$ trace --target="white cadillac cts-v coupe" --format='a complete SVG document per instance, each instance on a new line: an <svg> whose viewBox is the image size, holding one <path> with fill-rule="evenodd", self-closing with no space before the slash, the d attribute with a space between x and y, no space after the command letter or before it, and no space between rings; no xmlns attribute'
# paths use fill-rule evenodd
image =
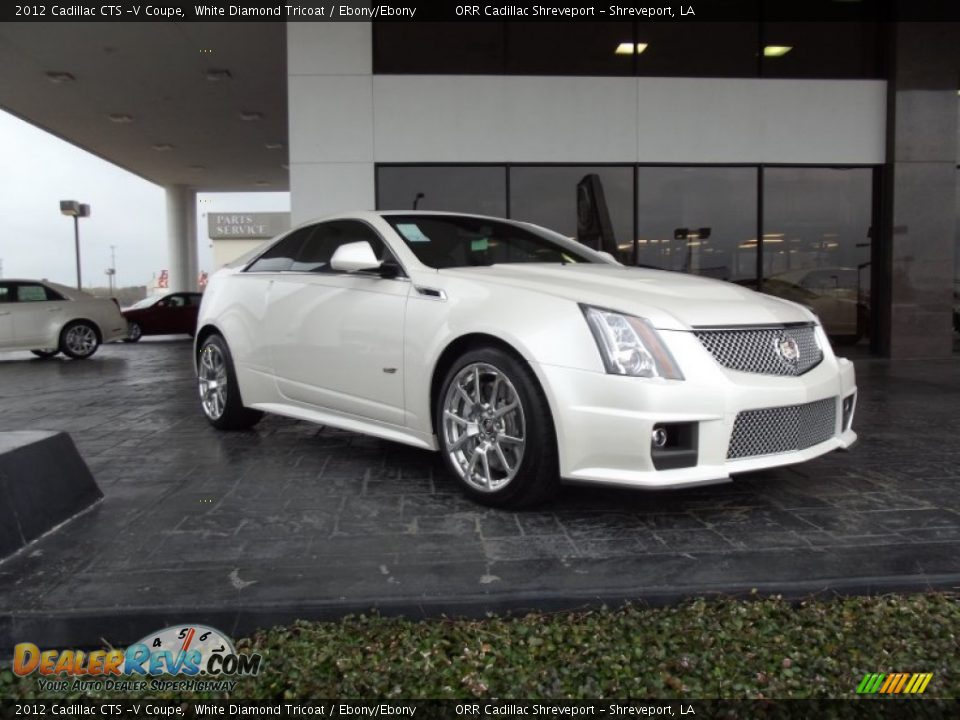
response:
<svg viewBox="0 0 960 720"><path fill-rule="evenodd" d="M728 481L731 474L805 461L854 442L855 376L851 362L835 357L816 316L802 306L719 281L665 271L625 267L554 232L528 224L484 216L415 212L362 212L333 216L301 226L212 276L202 302L195 344L201 408L218 429L245 429L270 412L439 451L466 494L485 504L517 507L542 501L562 479L641 488L670 488Z"/></svg>

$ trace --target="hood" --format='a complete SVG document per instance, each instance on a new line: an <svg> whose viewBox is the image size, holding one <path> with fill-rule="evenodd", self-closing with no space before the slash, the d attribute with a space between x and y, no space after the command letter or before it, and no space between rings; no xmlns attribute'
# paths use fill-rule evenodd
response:
<svg viewBox="0 0 960 720"><path fill-rule="evenodd" d="M695 326L771 324L812 321L815 317L800 305L751 290L731 283L678 272L600 264L557 264L518 263L487 266L452 268L439 271L442 275L463 277L475 281L514 287L545 293L578 302L645 317L660 329L687 330Z"/></svg>

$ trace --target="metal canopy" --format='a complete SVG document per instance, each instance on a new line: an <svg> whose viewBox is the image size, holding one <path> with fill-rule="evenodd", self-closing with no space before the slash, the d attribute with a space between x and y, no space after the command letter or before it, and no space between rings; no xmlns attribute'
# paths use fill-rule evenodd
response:
<svg viewBox="0 0 960 720"><path fill-rule="evenodd" d="M286 27L285 23L150 23L21 23L0 25L0 107L109 161L161 185L183 184L204 191L289 190L287 163Z"/></svg>

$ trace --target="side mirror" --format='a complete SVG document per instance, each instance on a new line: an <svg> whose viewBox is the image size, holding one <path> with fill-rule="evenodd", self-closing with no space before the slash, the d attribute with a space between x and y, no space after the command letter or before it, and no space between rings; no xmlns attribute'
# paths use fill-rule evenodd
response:
<svg viewBox="0 0 960 720"><path fill-rule="evenodd" d="M377 258L369 242L363 241L341 244L335 251L330 262L330 266L333 270L346 272L375 271L380 269L382 263Z"/></svg>

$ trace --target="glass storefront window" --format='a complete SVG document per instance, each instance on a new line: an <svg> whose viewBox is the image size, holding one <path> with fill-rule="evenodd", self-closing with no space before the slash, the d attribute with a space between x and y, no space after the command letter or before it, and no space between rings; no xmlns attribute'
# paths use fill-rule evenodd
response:
<svg viewBox="0 0 960 720"><path fill-rule="evenodd" d="M443 74L692 77L883 78L881 23L875 21L875 0L840 1L834 0L763 0L762 22L756 21L759 0L711 0L718 14L743 20L660 22L656 21L525 22L521 21L373 23L373 70L375 74ZM764 54L765 47L788 48L779 54ZM794 21L799 17L822 17L825 21Z"/></svg>
<svg viewBox="0 0 960 720"><path fill-rule="evenodd" d="M882 78L878 23L849 21L844 22L768 22L762 27L764 52L761 67L761 76L779 78Z"/></svg>
<svg viewBox="0 0 960 720"><path fill-rule="evenodd" d="M628 76L633 75L634 24L629 22L509 22L506 25L506 75L551 75Z"/></svg>
<svg viewBox="0 0 960 720"><path fill-rule="evenodd" d="M763 170L764 231L763 261L764 291L811 307L819 316L827 333L839 341L856 341L868 336L870 312L870 273L873 169L869 168L851 168L845 169L798 167L785 168L769 167Z"/></svg>
<svg viewBox="0 0 960 720"><path fill-rule="evenodd" d="M380 166L377 170L377 208L384 210L437 210L480 214L502 217L506 217L506 170L504 166Z"/></svg>
<svg viewBox="0 0 960 720"><path fill-rule="evenodd" d="M675 77L756 77L758 73L759 24L755 22L710 22L685 21L640 23L637 32L637 42L644 46L644 51L636 56L636 74L642 76Z"/></svg>
<svg viewBox="0 0 960 720"><path fill-rule="evenodd" d="M577 237L577 185L587 174L597 174L601 180L615 240L621 250L621 259L632 262L633 210L633 166L517 166L510 168L510 204L511 218L541 225L572 238Z"/></svg>
<svg viewBox="0 0 960 720"><path fill-rule="evenodd" d="M373 22L373 73L378 74L504 74L505 27L502 22Z"/></svg>
<svg viewBox="0 0 960 720"><path fill-rule="evenodd" d="M708 276L754 287L756 282L757 256L757 167L639 167L637 182L637 264Z"/></svg>
<svg viewBox="0 0 960 720"><path fill-rule="evenodd" d="M386 166L377 167L377 208L387 210L438 210L507 217L548 227L571 237L577 237L577 186L588 174L600 177L620 261L692 274L733 282L806 305L816 312L834 342L854 342L868 338L871 319L871 230L873 207L874 168L718 166L546 165L450 165ZM763 199L761 236L758 229L758 198ZM758 246L762 257L762 273L758 278ZM762 172L762 196L757 190Z"/></svg>

